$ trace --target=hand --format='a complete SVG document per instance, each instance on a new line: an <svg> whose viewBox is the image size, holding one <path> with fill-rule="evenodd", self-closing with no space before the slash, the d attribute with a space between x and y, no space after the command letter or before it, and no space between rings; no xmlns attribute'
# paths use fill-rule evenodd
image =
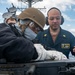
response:
<svg viewBox="0 0 75 75"><path fill-rule="evenodd" d="M38 54L38 58L34 61L41 60L45 60L46 56L46 51L42 45L40 44L34 44L35 47Z"/></svg>
<svg viewBox="0 0 75 75"><path fill-rule="evenodd" d="M46 51L46 59L57 60L63 60L68 58L61 52L55 51L51 50L53 51Z"/></svg>
<svg viewBox="0 0 75 75"><path fill-rule="evenodd" d="M50 50L43 49L45 48L40 44L34 44L35 47L38 54L38 58L34 61L41 60L60 60L67 59L67 58L63 53L53 50L52 51Z"/></svg>
<svg viewBox="0 0 75 75"><path fill-rule="evenodd" d="M75 52L75 47L74 45L73 52Z"/></svg>

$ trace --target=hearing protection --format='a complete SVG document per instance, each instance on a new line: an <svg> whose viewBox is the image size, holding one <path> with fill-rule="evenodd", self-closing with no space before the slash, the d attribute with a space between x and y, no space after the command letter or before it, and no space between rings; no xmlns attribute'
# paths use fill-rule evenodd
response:
<svg viewBox="0 0 75 75"><path fill-rule="evenodd" d="M48 16L48 12L53 9L57 9L60 13L61 14L61 12L58 8L54 7L53 7L49 9L47 13ZM61 26L64 22L64 17L61 15ZM48 21L48 17L46 17L46 25L49 25Z"/></svg>
<svg viewBox="0 0 75 75"><path fill-rule="evenodd" d="M64 19L62 15L61 18L61 26L64 22ZM48 17L46 17L46 25L49 25L48 21Z"/></svg>

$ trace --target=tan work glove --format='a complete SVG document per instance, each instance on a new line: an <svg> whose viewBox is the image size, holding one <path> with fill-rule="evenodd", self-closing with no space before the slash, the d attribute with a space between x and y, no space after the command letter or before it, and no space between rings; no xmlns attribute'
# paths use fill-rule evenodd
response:
<svg viewBox="0 0 75 75"><path fill-rule="evenodd" d="M43 49L45 48L40 44L34 44L35 47L38 54L38 58L34 61L41 60L60 60L67 59L67 58L63 53L53 50L52 51L50 50Z"/></svg>

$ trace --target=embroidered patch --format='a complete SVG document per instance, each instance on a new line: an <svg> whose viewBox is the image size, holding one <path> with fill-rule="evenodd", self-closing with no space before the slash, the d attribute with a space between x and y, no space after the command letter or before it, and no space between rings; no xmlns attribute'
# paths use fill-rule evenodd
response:
<svg viewBox="0 0 75 75"><path fill-rule="evenodd" d="M61 44L61 48L65 49L69 49L70 48L70 44L66 43L67 44Z"/></svg>
<svg viewBox="0 0 75 75"><path fill-rule="evenodd" d="M44 34L44 37L48 36L46 35L48 34Z"/></svg>

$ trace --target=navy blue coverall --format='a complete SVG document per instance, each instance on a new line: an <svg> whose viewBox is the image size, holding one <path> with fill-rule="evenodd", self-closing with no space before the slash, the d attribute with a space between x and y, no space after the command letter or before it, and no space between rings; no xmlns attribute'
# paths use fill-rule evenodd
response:
<svg viewBox="0 0 75 75"><path fill-rule="evenodd" d="M56 39L55 44L53 41L50 33L49 28L48 29L43 31L44 32L39 32L36 38L38 41L38 43L40 43L45 46L47 47L45 48L50 48L48 47L56 49L58 51L59 51L63 53L68 57L69 57L69 52L71 51L74 56L75 54L73 51L73 49L75 45L75 37L72 35L74 34L72 34L68 31L64 30L60 28L60 31Z"/></svg>

